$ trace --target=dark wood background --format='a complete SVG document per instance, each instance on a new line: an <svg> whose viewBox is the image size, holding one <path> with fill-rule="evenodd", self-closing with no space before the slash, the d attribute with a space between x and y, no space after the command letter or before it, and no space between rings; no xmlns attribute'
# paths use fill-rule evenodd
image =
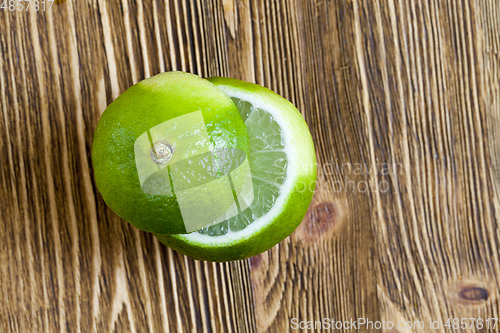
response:
<svg viewBox="0 0 500 333"><path fill-rule="evenodd" d="M291 319L306 320L365 318L375 321L426 321L425 330L397 330L401 332L429 332L428 319L441 320L441 328L432 332L458 332L442 325L449 318L499 318L500 243L500 3L496 0L285 0L151 0L62 0L46 11L0 11L0 332L291 332ZM182 70L205 76L219 75L235 77L265 85L293 102L306 118L316 146L320 182L308 214L298 230L272 250L246 261L217 264L195 261L161 245L152 235L134 229L107 208L94 185L90 153L94 130L101 113L114 98L141 79L168 70ZM462 331L495 332L485 326Z"/></svg>

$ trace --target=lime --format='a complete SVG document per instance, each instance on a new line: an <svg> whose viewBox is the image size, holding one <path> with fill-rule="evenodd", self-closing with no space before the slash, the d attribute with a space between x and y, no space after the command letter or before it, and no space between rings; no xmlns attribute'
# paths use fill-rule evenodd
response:
<svg viewBox="0 0 500 333"><path fill-rule="evenodd" d="M241 183L235 170L240 170L249 151L248 134L244 123L233 101L211 83L195 75L181 72L166 72L144 80L131 87L108 106L97 125L92 148L92 157L96 185L107 205L122 218L139 229L150 232L165 234L190 232L207 225L202 219L217 222L238 214L230 185ZM232 180L221 177L224 167L235 174ZM240 156L239 160L222 158L226 156Z"/></svg>
<svg viewBox="0 0 500 333"><path fill-rule="evenodd" d="M218 224L202 228L192 233L170 235L163 232L154 232L155 236L164 244L182 253L197 259L212 261L225 261L243 259L262 253L278 243L295 230L305 215L313 195L316 179L316 162L314 148L310 132L302 116L292 104L274 92L258 85L228 78L213 77L207 79L232 99L237 106L248 131L250 151L248 157L253 193L247 192L251 198L247 201L239 200L239 213ZM235 192L244 187L242 182L239 186L234 186Z"/></svg>

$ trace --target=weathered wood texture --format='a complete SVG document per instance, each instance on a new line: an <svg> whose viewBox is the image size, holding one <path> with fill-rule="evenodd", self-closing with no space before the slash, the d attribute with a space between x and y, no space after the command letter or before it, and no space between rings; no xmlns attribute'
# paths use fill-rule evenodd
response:
<svg viewBox="0 0 500 333"><path fill-rule="evenodd" d="M0 332L291 332L291 319L306 320L365 318L397 322L424 320L427 328L405 332L429 332L428 321L441 319L440 332L454 331L442 325L449 318L499 318L500 236L498 221L500 217L500 6L496 0L384 0L372 1L350 0L244 0L240 1L160 0L70 0L54 5L50 12L0 10L0 239ZM263 84L289 99L301 110L311 130L316 147L319 166L319 184L309 212L299 230L276 247L247 261L219 264L194 261L159 244L153 236L130 227L106 207L93 182L90 152L95 126L105 106L135 82L165 70L185 70L202 76L225 75ZM494 332L475 328L463 331Z"/></svg>

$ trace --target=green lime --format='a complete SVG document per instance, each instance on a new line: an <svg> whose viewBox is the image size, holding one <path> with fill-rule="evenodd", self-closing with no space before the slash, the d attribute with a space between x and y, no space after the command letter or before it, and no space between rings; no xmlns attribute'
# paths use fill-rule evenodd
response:
<svg viewBox="0 0 500 333"><path fill-rule="evenodd" d="M233 101L211 83L195 75L179 72L166 72L144 80L131 87L107 107L97 125L92 148L92 157L96 184L106 204L123 219L141 230L164 234L191 232L207 225L202 219L214 221L238 214L230 185L238 184L238 171L249 151L248 134L244 123ZM236 176L231 180L220 175L230 172ZM223 159L227 156L236 156L229 159ZM233 213L224 215L226 210Z"/></svg>
<svg viewBox="0 0 500 333"><path fill-rule="evenodd" d="M246 126L249 138L249 149L248 162L251 175L251 185L254 191L246 191L246 198L237 196L241 189L245 187L245 181L234 181L233 189L238 200L238 214L222 222L209 226L188 234L169 235L163 232L154 232L155 236L164 244L182 253L197 259L212 261L225 261L243 259L262 253L278 243L295 230L302 220L306 213L314 192L317 171L314 147L308 127L300 113L291 103L272 91L258 85L227 78L214 77L207 79L231 98L237 107ZM235 179L245 179L245 177L235 177Z"/></svg>

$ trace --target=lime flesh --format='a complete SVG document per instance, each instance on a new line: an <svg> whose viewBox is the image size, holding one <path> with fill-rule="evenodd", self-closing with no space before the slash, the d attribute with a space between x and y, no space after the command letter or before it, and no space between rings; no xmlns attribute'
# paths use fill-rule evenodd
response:
<svg viewBox="0 0 500 333"><path fill-rule="evenodd" d="M230 219L218 224L198 230L198 233L213 236L220 236L232 232L241 231L256 220L269 212L274 205L281 192L285 180L287 165L287 157L284 151L284 143L280 127L269 112L261 109L255 108L248 102L234 97L233 100L238 107L247 127L250 143L249 163L252 176L252 180L254 191L254 199L251 205L240 214Z"/></svg>

